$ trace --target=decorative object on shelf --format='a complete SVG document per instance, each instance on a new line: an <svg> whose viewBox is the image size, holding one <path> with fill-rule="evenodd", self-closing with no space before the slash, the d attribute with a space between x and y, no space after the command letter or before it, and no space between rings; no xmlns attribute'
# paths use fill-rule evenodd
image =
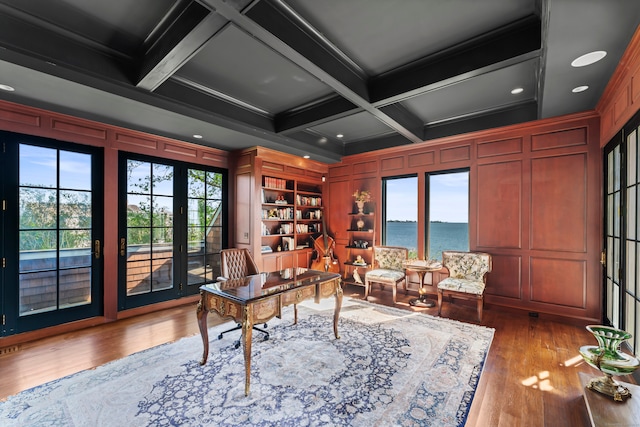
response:
<svg viewBox="0 0 640 427"><path fill-rule="evenodd" d="M363 214L364 212L364 207L365 203L370 202L372 198L371 193L367 190L356 190L353 194L353 198L354 196L359 212L357 213Z"/></svg>
<svg viewBox="0 0 640 427"><path fill-rule="evenodd" d="M354 281L358 284L363 284L362 280L358 272L358 270L359 269L355 268L352 275L354 279Z"/></svg>
<svg viewBox="0 0 640 427"><path fill-rule="evenodd" d="M362 229L363 231L365 223L362 219L358 219L356 223L357 227L357 229L361 231Z"/></svg>
<svg viewBox="0 0 640 427"><path fill-rule="evenodd" d="M352 263L355 265L360 265L365 266L366 264L366 263L362 257L361 255L357 255L357 256L354 262ZM357 272L357 269L356 270Z"/></svg>
<svg viewBox="0 0 640 427"><path fill-rule="evenodd" d="M591 366L605 374L603 377L594 378L589 381L587 388L611 397L616 401L622 401L632 396L628 389L612 379L612 375L626 375L631 374L640 366L640 361L634 357L619 350L619 347L622 342L633 337L630 333L611 327L600 325L590 325L585 328L593 334L598 343L598 346L587 345L580 348L580 352L584 360Z"/></svg>

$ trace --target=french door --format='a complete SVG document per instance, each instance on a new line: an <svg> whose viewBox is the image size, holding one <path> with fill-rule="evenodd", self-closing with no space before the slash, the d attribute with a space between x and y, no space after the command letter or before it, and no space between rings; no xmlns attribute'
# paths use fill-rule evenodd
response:
<svg viewBox="0 0 640 427"><path fill-rule="evenodd" d="M3 204L0 232L0 249L3 265L0 281L0 308L2 312L2 336L9 335L100 315L102 311L102 149L77 145L43 138L0 131L1 153L2 200Z"/></svg>
<svg viewBox="0 0 640 427"><path fill-rule="evenodd" d="M605 257L604 281L605 287L605 321L617 328L630 332L634 337L627 342L636 355L640 354L640 272L640 216L639 212L640 194L640 114L637 114L605 148L604 156L605 180L604 185L605 195Z"/></svg>
<svg viewBox="0 0 640 427"><path fill-rule="evenodd" d="M222 170L126 153L120 153L120 199L127 202L120 204L119 293L118 303L121 310L178 298L198 292L199 286L214 281L220 274L220 251L226 239L226 200L225 196L226 172Z"/></svg>

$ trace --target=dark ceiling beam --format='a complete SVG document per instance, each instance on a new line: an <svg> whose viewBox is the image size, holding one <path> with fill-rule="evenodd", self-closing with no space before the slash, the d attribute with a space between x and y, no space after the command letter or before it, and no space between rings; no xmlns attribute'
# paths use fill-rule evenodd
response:
<svg viewBox="0 0 640 427"><path fill-rule="evenodd" d="M237 10L224 0L201 0L201 1L245 31L327 85L336 93L372 115L396 132L415 143L422 141L421 136L416 135L393 118L374 106L369 102L366 81L353 70L343 63L315 38L291 21L285 12L278 9L275 2L259 1L255 2L242 13Z"/></svg>
<svg viewBox="0 0 640 427"><path fill-rule="evenodd" d="M276 132L289 134L330 121L335 120L363 110L351 102L339 96L335 96L310 105L306 108L299 108L294 111L289 111L277 114L274 119L274 127Z"/></svg>
<svg viewBox="0 0 640 427"><path fill-rule="evenodd" d="M408 65L372 78L369 85L372 104L377 106L395 103L440 87L515 63L522 62L539 56L541 45L541 20L535 16L530 16L498 30L484 35L450 49L416 61Z"/></svg>
<svg viewBox="0 0 640 427"><path fill-rule="evenodd" d="M204 91L196 89L193 85L173 79L170 79L156 89L154 93L163 97L185 105L205 111L209 114L213 115L226 122L231 122L240 123L262 131L274 132L272 119L268 117L250 110L243 108L225 100L212 96Z"/></svg>
<svg viewBox="0 0 640 427"><path fill-rule="evenodd" d="M227 24L227 20L223 17L210 11L210 10L196 2L190 2L184 10L180 10L178 14L153 43L151 47L143 57L139 69L139 75L135 83L138 88L153 91L172 75L222 28Z"/></svg>
<svg viewBox="0 0 640 427"><path fill-rule="evenodd" d="M56 66L61 67L66 67L109 80L129 84L134 70L133 63L130 58L119 56L114 56L112 52L105 49L99 49L94 46L79 42L36 24L30 23L6 14L0 13L0 46L9 51L39 59L41 63L36 66L38 70L54 74ZM92 79L88 77L77 81L81 83Z"/></svg>

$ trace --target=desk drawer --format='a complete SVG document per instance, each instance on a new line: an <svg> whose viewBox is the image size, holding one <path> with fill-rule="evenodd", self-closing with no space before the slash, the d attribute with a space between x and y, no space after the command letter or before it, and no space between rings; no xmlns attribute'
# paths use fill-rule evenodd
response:
<svg viewBox="0 0 640 427"><path fill-rule="evenodd" d="M315 296L315 286L307 286L309 287L295 289L288 292L282 295L282 306L285 306L298 303Z"/></svg>

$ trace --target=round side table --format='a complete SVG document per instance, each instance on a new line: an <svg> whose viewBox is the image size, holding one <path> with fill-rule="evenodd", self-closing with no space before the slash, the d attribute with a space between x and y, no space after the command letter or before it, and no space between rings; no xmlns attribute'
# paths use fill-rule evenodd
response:
<svg viewBox="0 0 640 427"><path fill-rule="evenodd" d="M435 306L435 301L429 300L427 297L427 292L424 281L426 273L440 270L442 266L441 262L430 260L424 260L412 259L404 262L403 267L407 270L416 272L419 278L420 285L419 292L419 297L409 301L411 306L424 307L430 308Z"/></svg>

